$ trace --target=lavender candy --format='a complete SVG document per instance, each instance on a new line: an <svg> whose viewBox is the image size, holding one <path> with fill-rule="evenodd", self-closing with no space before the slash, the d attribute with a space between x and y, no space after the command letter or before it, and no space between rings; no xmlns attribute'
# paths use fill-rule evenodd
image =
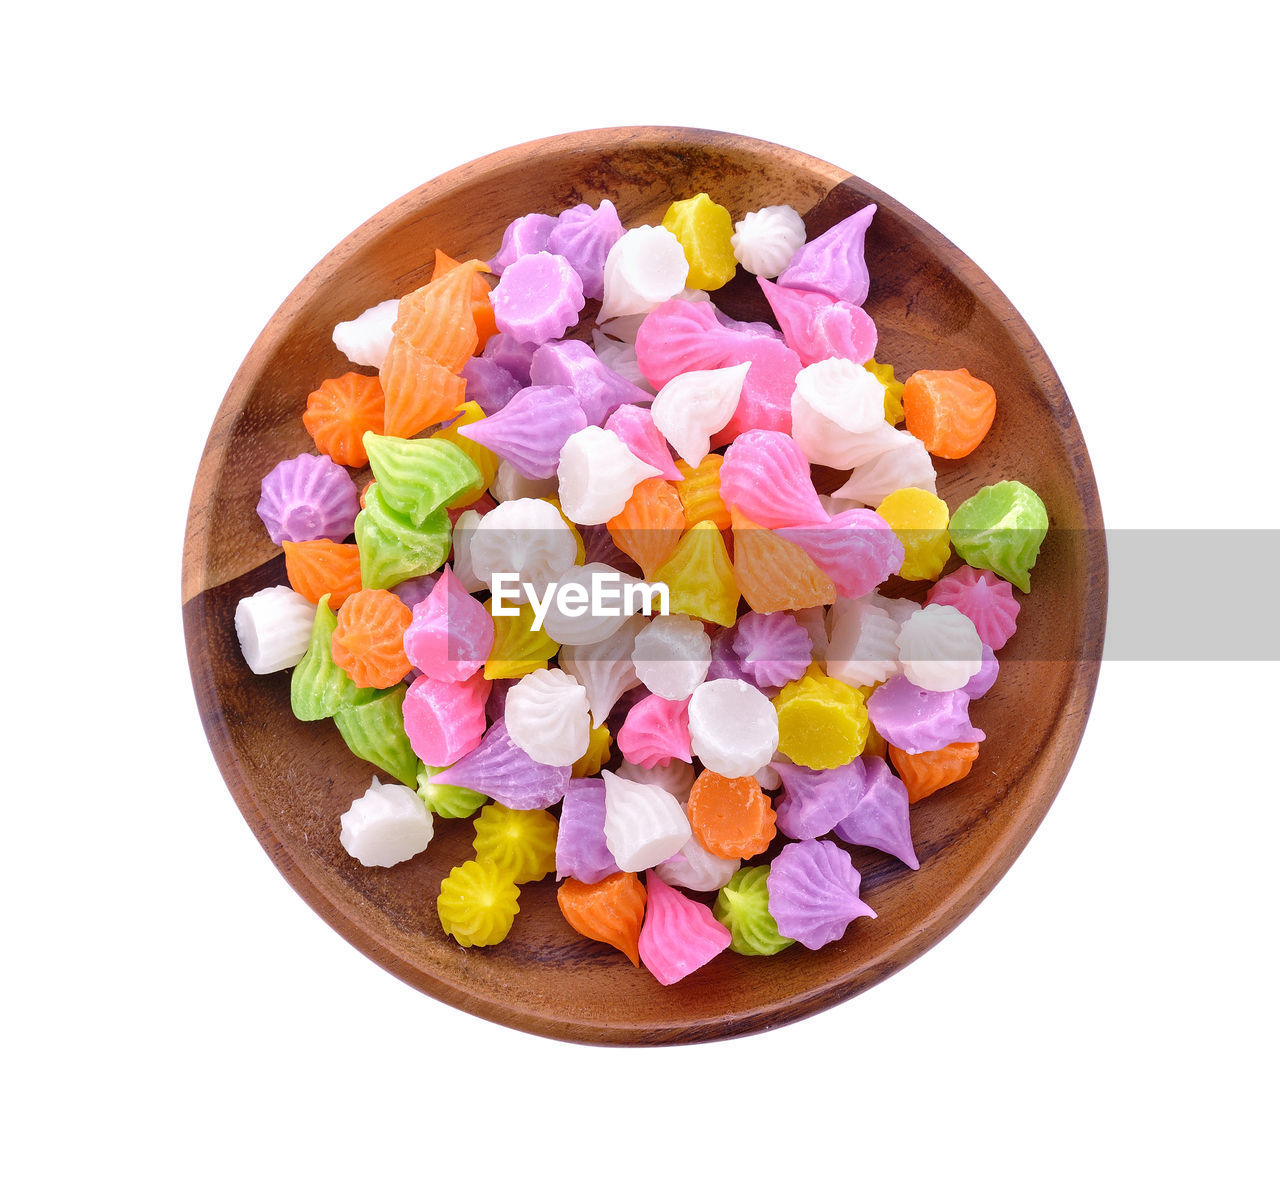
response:
<svg viewBox="0 0 1280 1189"><path fill-rule="evenodd" d="M429 777L429 783L454 785L486 795L508 808L517 810L546 809L560 801L568 790L571 767L545 765L534 760L511 741L504 722L497 722L487 730L476 747L452 765Z"/></svg>
<svg viewBox="0 0 1280 1189"><path fill-rule="evenodd" d="M739 658L733 646L736 634L736 627L719 629L711 637L711 659L705 681L722 679L739 680L754 684Z"/></svg>
<svg viewBox="0 0 1280 1189"><path fill-rule="evenodd" d="M555 476L561 450L570 436L586 427L586 418L572 390L564 386L522 388L504 408L482 420L458 427L459 434L486 447L510 463L521 474L530 479L549 479Z"/></svg>
<svg viewBox="0 0 1280 1189"><path fill-rule="evenodd" d="M863 916L876 917L874 910L859 898L860 876L847 852L831 841L799 841L786 845L772 863L766 881L769 909L782 936L791 938L813 951L841 937L853 920Z"/></svg>
<svg viewBox="0 0 1280 1189"><path fill-rule="evenodd" d="M984 643L981 666L979 670L960 691L973 700L981 699L992 688L998 675L999 665L995 652L990 646Z"/></svg>
<svg viewBox="0 0 1280 1189"><path fill-rule="evenodd" d="M852 810L834 826L835 837L850 844L868 846L891 855L913 869L919 868L910 833L909 796L905 785L891 770L886 762L878 756L859 757L864 767L864 781Z"/></svg>
<svg viewBox="0 0 1280 1189"><path fill-rule="evenodd" d="M824 293L838 300L847 301L855 306L861 306L869 293L869 274L865 261L865 236L877 208L874 204L869 204L801 247L777 279L778 284L787 287Z"/></svg>
<svg viewBox="0 0 1280 1189"><path fill-rule="evenodd" d="M606 785L602 778L572 778L562 801L556 845L557 879L571 877L586 883L595 883L620 870L606 844L604 832Z"/></svg>
<svg viewBox="0 0 1280 1189"><path fill-rule="evenodd" d="M498 332L489 337L479 357L498 365L517 379L520 388L530 385L530 368L532 357L541 344L520 342L509 335Z"/></svg>
<svg viewBox="0 0 1280 1189"><path fill-rule="evenodd" d="M504 231L499 253L489 263L490 270L500 277L507 267L522 256L546 250L549 236L556 225L557 217L542 213L530 213L513 220Z"/></svg>
<svg viewBox="0 0 1280 1189"><path fill-rule="evenodd" d="M539 386L567 386L573 391L590 425L599 426L619 407L653 400L652 396L605 365L587 343L576 340L566 340L546 343L539 347L532 358L530 370L531 384Z"/></svg>
<svg viewBox="0 0 1280 1189"><path fill-rule="evenodd" d="M523 386L518 378L493 360L482 355L469 358L464 364L459 374L466 383L465 394L467 400L475 401L487 417L502 409Z"/></svg>
<svg viewBox="0 0 1280 1189"><path fill-rule="evenodd" d="M750 682L763 690L767 687L779 690L785 685L802 677L809 665L812 653L812 641L807 630L789 613L782 611L769 613L750 612L736 622L732 647Z"/></svg>
<svg viewBox="0 0 1280 1189"><path fill-rule="evenodd" d="M781 760L774 760L771 765L780 777L785 792L776 804L777 826L787 837L798 840L812 840L826 834L852 813L864 791L866 772L862 756L834 769L819 771Z"/></svg>
<svg viewBox="0 0 1280 1189"><path fill-rule="evenodd" d="M580 278L563 257L544 251L522 256L506 267L501 279L490 295L497 329L521 342L542 344L562 336L574 324L585 305Z"/></svg>
<svg viewBox="0 0 1280 1189"><path fill-rule="evenodd" d="M359 493L354 482L344 468L327 457L304 454L281 461L262 479L260 499L256 509L274 544L322 539L341 542L354 531L355 518L360 511Z"/></svg>
<svg viewBox="0 0 1280 1189"><path fill-rule="evenodd" d="M924 690L911 683L905 676L900 675L892 678L876 689L867 702L867 712L876 730L887 742L909 754L937 750L957 742L982 742L986 733L970 724L968 712L970 697L961 690L938 692Z"/></svg>
<svg viewBox="0 0 1280 1189"><path fill-rule="evenodd" d="M565 257L581 279L585 298L599 300L603 298L604 266L609 250L625 232L611 200L605 199L594 209L585 202L564 211L558 216L545 244L546 250Z"/></svg>
<svg viewBox="0 0 1280 1189"><path fill-rule="evenodd" d="M390 592L398 598L411 610L418 603L424 600L429 596L440 576L437 572L410 578L390 588Z"/></svg>

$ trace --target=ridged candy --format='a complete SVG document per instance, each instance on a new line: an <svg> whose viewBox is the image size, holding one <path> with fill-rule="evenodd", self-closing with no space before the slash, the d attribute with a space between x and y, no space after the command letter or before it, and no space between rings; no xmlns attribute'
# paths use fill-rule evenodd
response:
<svg viewBox="0 0 1280 1189"><path fill-rule="evenodd" d="M488 417L502 409L525 385L507 370L492 360L481 355L472 357L462 367L459 376L465 383L466 400L474 402Z"/></svg>
<svg viewBox="0 0 1280 1189"><path fill-rule="evenodd" d="M897 641L900 661L905 677L916 686L936 693L962 689L982 669L983 645L975 626L962 612L951 606L937 604L921 608L902 625Z"/></svg>
<svg viewBox="0 0 1280 1189"><path fill-rule="evenodd" d="M641 226L627 230L609 249L604 268L602 304L597 319L601 323L620 316L646 313L681 292L688 276L689 267L679 240L663 227Z"/></svg>
<svg viewBox="0 0 1280 1189"><path fill-rule="evenodd" d="M734 578L741 594L753 611L766 613L826 606L834 601L836 594L832 580L816 566L803 549L747 518L735 509L732 513L734 550L733 564Z"/></svg>
<svg viewBox="0 0 1280 1189"><path fill-rule="evenodd" d="M368 462L362 439L366 430L381 433L383 429L385 399L378 378L357 373L348 373L342 376L325 380L318 389L309 394L302 421L319 450L343 466L360 467Z"/></svg>
<svg viewBox="0 0 1280 1189"><path fill-rule="evenodd" d="M788 684L774 700L778 721L778 751L794 762L815 770L838 768L848 763L862 752L867 738L868 712L860 692L825 673L814 663L800 680Z"/></svg>
<svg viewBox="0 0 1280 1189"><path fill-rule="evenodd" d="M451 525L446 509L440 508L417 525L392 509L383 498L377 484L373 484L365 493L365 505L355 520L354 530L360 557L362 585L368 588L386 589L411 578L432 572L442 565L449 553L451 541Z"/></svg>
<svg viewBox="0 0 1280 1189"><path fill-rule="evenodd" d="M568 765L553 767L536 762L511 741L504 722L497 722L490 727L476 747L455 764L435 777L430 778L432 782L457 784L483 794L512 809L545 809L560 801L568 787L570 769Z"/></svg>
<svg viewBox="0 0 1280 1189"><path fill-rule="evenodd" d="M510 222L504 230L498 253L489 262L490 270L500 277L507 267L522 256L547 250L549 238L557 223L557 217L546 213L536 212L520 216Z"/></svg>
<svg viewBox="0 0 1280 1189"><path fill-rule="evenodd" d="M504 268L500 280L491 295L495 320L499 331L525 343L543 343L562 336L576 321L585 304L582 281L563 257L545 251L523 254Z"/></svg>
<svg viewBox="0 0 1280 1189"><path fill-rule="evenodd" d="M681 473L672 457L669 446L656 426L650 409L633 404L624 404L613 411L604 423L604 428L614 433L638 460L657 469L662 480L676 481L681 478Z"/></svg>
<svg viewBox="0 0 1280 1189"><path fill-rule="evenodd" d="M443 768L454 763L475 749L484 734L486 725L485 708L491 684L478 673L466 680L444 681L425 675L417 677L409 687L404 700L404 724L415 754L424 764Z"/></svg>
<svg viewBox="0 0 1280 1189"><path fill-rule="evenodd" d="M516 615L493 616L493 599L483 605L493 620L494 631L493 644L484 665L483 675L491 680L518 678L543 667L556 654L560 646L541 628L533 628L534 610L527 604L518 605Z"/></svg>
<svg viewBox="0 0 1280 1189"><path fill-rule="evenodd" d="M479 474L479 481L447 501L445 506L452 510L468 507L485 498L486 489L492 484L501 461L497 455L483 446L462 435L459 431L465 426L472 425L485 419L487 414L475 400L469 399L460 406L457 416L447 424L434 431L431 436L435 440L446 441L462 450L475 466Z"/></svg>
<svg viewBox="0 0 1280 1189"><path fill-rule="evenodd" d="M610 248L625 234L614 204L608 199L602 199L595 209L583 202L559 213L545 240L545 249L566 259L580 279L584 297L598 301L603 297L605 264Z"/></svg>
<svg viewBox="0 0 1280 1189"><path fill-rule="evenodd" d="M996 410L996 394L991 385L973 376L964 367L953 371L923 370L915 372L904 384L903 401L907 430L922 441L932 455L950 459L966 457L980 444L992 425Z"/></svg>
<svg viewBox="0 0 1280 1189"><path fill-rule="evenodd" d="M646 479L660 477L660 471L636 458L613 432L596 426L588 426L571 435L562 446L556 471L561 501L567 516L579 524L603 524L622 512L637 485Z"/></svg>
<svg viewBox="0 0 1280 1189"><path fill-rule="evenodd" d="M713 855L704 848L695 837L691 837L677 853L654 868L655 873L669 885L697 892L711 892L723 887L739 869L741 860Z"/></svg>
<svg viewBox="0 0 1280 1189"><path fill-rule="evenodd" d="M686 526L686 517L674 486L660 478L652 477L640 481L634 488L622 510L607 521L607 530L618 548L638 563L646 578L652 580L659 567L668 559L678 546Z"/></svg>
<svg viewBox="0 0 1280 1189"><path fill-rule="evenodd" d="M721 531L731 527L731 515L721 496L720 489L720 471L724 460L722 454L710 453L695 468L682 461L677 462L680 477L675 487L689 524L695 524L704 520L711 520Z"/></svg>
<svg viewBox="0 0 1280 1189"><path fill-rule="evenodd" d="M362 688L386 688L403 680L412 666L403 648L403 636L412 619L411 612L396 596L385 590L361 590L345 601L337 614L337 625L330 640L334 660Z"/></svg>
<svg viewBox="0 0 1280 1189"><path fill-rule="evenodd" d="M778 689L803 676L809 665L812 653L812 642L807 631L787 612L764 614L752 612L738 620L732 644L741 666L751 682L761 689L769 687Z"/></svg>
<svg viewBox="0 0 1280 1189"><path fill-rule="evenodd" d="M831 635L825 665L828 674L851 686L875 685L886 680L900 672L897 647L899 624L885 609L861 600L838 599L831 610Z"/></svg>
<svg viewBox="0 0 1280 1189"><path fill-rule="evenodd" d="M605 783L603 779L572 779L562 801L556 845L556 873L558 878L570 877L588 884L595 883L619 869L605 841Z"/></svg>
<svg viewBox="0 0 1280 1189"><path fill-rule="evenodd" d="M869 293L869 274L865 261L865 238L877 208L874 204L869 204L803 245L778 277L779 284L794 288L818 291L860 307Z"/></svg>
<svg viewBox="0 0 1280 1189"><path fill-rule="evenodd" d="M1015 632L1020 606L1009 582L999 579L992 572L964 565L937 581L927 594L926 605L945 605L955 607L972 621L983 643L995 651L1002 648Z"/></svg>
<svg viewBox="0 0 1280 1189"><path fill-rule="evenodd" d="M701 684L694 691L688 707L692 750L706 768L728 778L749 777L773 756L778 744L777 713L769 699L745 681L719 679Z"/></svg>
<svg viewBox="0 0 1280 1189"><path fill-rule="evenodd" d="M482 604L465 590L447 564L440 577L426 597L414 605L411 622L404 634L404 650L412 665L431 677L444 681L461 681L470 677L483 666L494 644L494 621Z"/></svg>
<svg viewBox="0 0 1280 1189"><path fill-rule="evenodd" d="M365 866L389 867L408 860L427 848L434 833L431 814L412 790L402 785L384 784L375 776L364 795L356 799L340 818L340 842L347 853Z"/></svg>
<svg viewBox="0 0 1280 1189"><path fill-rule="evenodd" d="M922 443L909 434L887 428L872 437L876 450L869 459L853 464L854 468L848 480L832 494L835 498L853 501L870 506L877 506L892 493L905 488L916 488L936 494L936 473L931 460Z"/></svg>
<svg viewBox="0 0 1280 1189"><path fill-rule="evenodd" d="M300 594L286 586L274 586L260 590L238 602L234 617L234 625L243 657L251 671L261 675L280 671L297 665L308 651L315 621L315 608Z"/></svg>
<svg viewBox="0 0 1280 1189"><path fill-rule="evenodd" d="M359 688L348 674L334 662L331 647L332 634L337 624L336 614L329 608L329 595L324 595L316 606L307 650L292 672L290 686L290 703L293 714L299 721L316 721L333 717L342 707L374 699L376 691Z"/></svg>
<svg viewBox="0 0 1280 1189"><path fill-rule="evenodd" d="M689 697L703 680L710 662L710 643L705 631L698 622L685 615L672 614L654 618L637 633L632 660L640 680L651 692L672 700L679 700Z"/></svg>
<svg viewBox="0 0 1280 1189"><path fill-rule="evenodd" d="M936 495L918 488L905 488L889 494L875 510L888 524L903 544L904 560L898 572L907 580L934 579L939 576L950 556L951 542L948 530L949 510L945 502Z"/></svg>
<svg viewBox="0 0 1280 1189"><path fill-rule="evenodd" d="M809 949L815 950L842 937L851 923L862 916L876 917L874 910L860 899L860 876L847 852L831 841L801 841L789 843L771 863L767 883L770 911L781 935L792 938Z"/></svg>
<svg viewBox="0 0 1280 1189"><path fill-rule="evenodd" d="M692 526L681 538L674 552L652 575L652 581L666 584L669 594L669 609L672 614L686 615L724 626L731 626L736 620L740 594L734 576L732 564L723 535L713 522L705 520Z"/></svg>
<svg viewBox="0 0 1280 1189"><path fill-rule="evenodd" d="M806 240L806 231L803 219L793 207L785 204L766 206L748 214L735 224L735 233L731 238L734 255L745 270L758 276L772 278L782 272Z"/></svg>
<svg viewBox="0 0 1280 1189"><path fill-rule="evenodd" d="M605 837L608 848L622 871L642 871L669 858L681 848L691 835L691 829L683 808L676 798L659 786L632 781L606 771L603 775L606 787Z"/></svg>
<svg viewBox="0 0 1280 1189"><path fill-rule="evenodd" d="M540 669L526 675L507 692L504 719L511 741L539 763L557 767L569 767L588 747L590 724L586 692L573 676L559 669Z"/></svg>
<svg viewBox="0 0 1280 1189"><path fill-rule="evenodd" d="M808 460L793 440L784 433L754 429L738 437L726 451L720 471L720 495L726 505L760 526L767 528L811 524L826 524L829 518L818 499L811 477Z"/></svg>
<svg viewBox="0 0 1280 1189"><path fill-rule="evenodd" d="M587 418L572 390L563 384L549 387L528 386L516 393L505 406L483 420L460 428L458 433L494 452L529 479L549 479L554 476L563 446L572 435L587 426Z"/></svg>
<svg viewBox="0 0 1280 1189"><path fill-rule="evenodd" d="M912 869L919 869L919 863L911 840L908 790L901 780L895 776L883 758L869 755L862 760L864 777L851 810L834 827L835 836L852 845L869 846L894 856Z"/></svg>
<svg viewBox="0 0 1280 1189"><path fill-rule="evenodd" d="M865 786L866 772L863 759L857 756L847 764L821 771L775 759L773 766L778 773L785 792L776 805L778 827L787 837L797 840L816 839L829 832L852 812Z"/></svg>
<svg viewBox="0 0 1280 1189"><path fill-rule="evenodd" d="M800 546L819 569L830 578L838 596L858 598L874 590L890 576L900 571L905 559L905 548L884 517L868 509L849 509L837 513L824 525L785 527L775 530L779 537Z"/></svg>
<svg viewBox="0 0 1280 1189"><path fill-rule="evenodd" d="M645 918L639 940L639 956L645 966L662 985L671 985L704 965L729 946L731 936L728 930L716 920L707 906L687 898L650 871L645 878L648 896Z"/></svg>
<svg viewBox="0 0 1280 1189"><path fill-rule="evenodd" d="M442 767L419 764L417 780L417 794L431 812L446 820L466 819L489 800L485 795L456 785L441 783L432 783L431 778L443 771Z"/></svg>
<svg viewBox="0 0 1280 1189"><path fill-rule="evenodd" d="M873 357L877 340L876 327L870 316L857 305L829 297L825 294L777 285L761 278L759 283L783 333L785 342L799 357L803 366L835 358L861 365Z"/></svg>
<svg viewBox="0 0 1280 1189"><path fill-rule="evenodd" d="M642 373L656 391L678 376L687 372L711 370L723 366L733 341L728 338L710 303L669 300L651 310L640 325L635 341L637 363Z"/></svg>
<svg viewBox="0 0 1280 1189"><path fill-rule="evenodd" d="M358 491L348 472L328 457L303 454L278 463L262 481L260 498L256 510L274 544L280 545L284 540L308 541L320 538L341 541L351 533L360 507Z"/></svg>
<svg viewBox="0 0 1280 1189"><path fill-rule="evenodd" d="M625 723L618 733L618 745L625 759L643 768L649 768L676 758L687 762L691 760L688 714L688 700L672 701L652 694L638 701L628 712Z"/></svg>
<svg viewBox="0 0 1280 1189"><path fill-rule="evenodd" d="M910 754L937 750L956 742L979 742L986 738L984 732L970 723L968 711L969 699L962 691L938 692L923 690L913 684L904 676L896 676L877 689L867 701L867 712L878 733L892 746Z"/></svg>
<svg viewBox="0 0 1280 1189"><path fill-rule="evenodd" d="M537 881L554 871L557 833L557 818L544 810L515 810L493 803L482 809L476 820L474 848L478 862L491 862L518 884Z"/></svg>
<svg viewBox="0 0 1280 1189"><path fill-rule="evenodd" d="M890 744L888 751L889 758L908 791L909 801L913 804L964 778L971 770L979 752L979 744L975 742L956 742L936 750L911 753L899 749Z"/></svg>
<svg viewBox="0 0 1280 1189"><path fill-rule="evenodd" d="M883 387L873 374L852 362L842 359L825 359L805 367L798 373L791 403L793 437L808 459L815 464L846 470L870 459L886 445L895 441L883 415Z"/></svg>
<svg viewBox="0 0 1280 1189"><path fill-rule="evenodd" d="M713 369L688 371L676 376L664 384L653 399L651 410L654 423L679 456L692 467L697 467L709 451L712 437L729 423L737 407L750 366L750 362Z"/></svg>
<svg viewBox="0 0 1280 1189"><path fill-rule="evenodd" d="M346 599L361 589L359 549L354 545L338 543L322 538L314 541L298 542L286 541L282 543L289 583L295 591L314 604L325 594L330 595L330 604L336 611Z"/></svg>
<svg viewBox="0 0 1280 1189"><path fill-rule="evenodd" d="M1010 581L1025 594L1030 591L1030 573L1049 528L1048 514L1044 504L1033 490L1018 481L1003 481L983 488L959 506L951 518L950 529L956 552L973 567L987 569Z"/></svg>
<svg viewBox="0 0 1280 1189"><path fill-rule="evenodd" d="M442 928L464 947L494 945L507 938L519 909L519 887L508 874L492 864L472 860L452 869L442 882L437 902L437 911Z"/></svg>
<svg viewBox="0 0 1280 1189"><path fill-rule="evenodd" d="M632 659L637 635L648 621L636 614L623 621L616 632L602 641L584 645L566 645L560 650L559 663L562 669L577 678L587 692L588 705L594 722L603 724L623 693L642 684Z"/></svg>
<svg viewBox="0 0 1280 1189"><path fill-rule="evenodd" d="M340 734L352 753L384 770L402 784L410 786L416 782L418 761L405 731L402 710L407 688L401 684L377 694L369 700L349 703L338 708L333 717Z"/></svg>
<svg viewBox="0 0 1280 1189"><path fill-rule="evenodd" d="M729 929L731 935L730 948L733 952L749 956L770 956L794 944L793 940L782 936L770 912L767 882L770 871L769 865L746 867L738 871L720 891L713 907L714 917Z"/></svg>
<svg viewBox="0 0 1280 1189"><path fill-rule="evenodd" d="M715 202L704 192L692 197L672 202L664 216L662 226L675 235L680 243L689 266L686 284L693 289L718 290L736 274L736 263L732 243L733 223L729 210Z"/></svg>
<svg viewBox="0 0 1280 1189"><path fill-rule="evenodd" d="M573 929L585 937L611 946L626 955L635 966L639 966L639 941L647 898L645 887L634 873L617 872L606 876L596 883L584 883L574 878L567 879L557 891L557 900L563 916Z"/></svg>
<svg viewBox="0 0 1280 1189"><path fill-rule="evenodd" d="M546 343L540 346L533 356L530 367L531 384L542 387L566 386L572 391L590 426L602 426L616 409L652 399L650 394L624 378L602 362L590 345L578 340L564 340Z"/></svg>
<svg viewBox="0 0 1280 1189"><path fill-rule="evenodd" d="M333 330L332 337L335 347L346 356L352 364L380 369L392 336L392 328L398 312L399 298L391 298L365 310L354 319L338 323Z"/></svg>
<svg viewBox="0 0 1280 1189"><path fill-rule="evenodd" d="M504 502L481 518L470 544L471 561L477 574L491 590L495 573L516 574L521 583L530 583L540 590L577 562L578 542L555 506L540 499L523 498ZM523 604L527 595L522 591L506 601Z"/></svg>

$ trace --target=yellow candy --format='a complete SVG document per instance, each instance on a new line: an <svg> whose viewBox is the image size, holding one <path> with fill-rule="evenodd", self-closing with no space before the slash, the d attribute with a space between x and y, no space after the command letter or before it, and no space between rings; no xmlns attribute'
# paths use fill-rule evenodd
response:
<svg viewBox="0 0 1280 1189"><path fill-rule="evenodd" d="M683 507L687 523L692 525L704 520L711 520L721 531L731 527L731 515L720 495L720 470L724 456L710 452L695 469L681 459L675 462L684 478L674 485Z"/></svg>
<svg viewBox="0 0 1280 1189"><path fill-rule="evenodd" d="M669 611L674 614L684 614L728 627L735 623L740 595L723 535L711 520L703 520L685 532L672 556L655 573L652 581L666 583L669 593Z"/></svg>
<svg viewBox="0 0 1280 1189"><path fill-rule="evenodd" d="M885 420L891 425L896 426L906 418L902 399L904 384L896 380L892 364L879 364L873 359L862 365L869 371L874 374L884 387Z"/></svg>
<svg viewBox="0 0 1280 1189"><path fill-rule="evenodd" d="M442 882L437 904L438 915L444 931L453 936L464 947L498 944L508 936L518 910L519 888L508 873L491 863L472 860L454 868Z"/></svg>
<svg viewBox="0 0 1280 1189"><path fill-rule="evenodd" d="M493 483L500 461L499 457L487 448L459 434L458 428L484 419L485 413L475 401L466 401L459 407L459 415L451 424L432 433L429 437L450 441L464 451L480 471L482 482L456 497L447 506L451 508L460 508L474 502Z"/></svg>
<svg viewBox="0 0 1280 1189"><path fill-rule="evenodd" d="M735 275L736 265L731 238L734 231L732 218L728 210L712 201L706 193L700 193L692 198L671 203L661 224L679 240L689 265L687 286L694 289L715 290L726 284Z"/></svg>
<svg viewBox="0 0 1280 1189"><path fill-rule="evenodd" d="M573 535L576 543L576 555L575 564L580 566L585 564L585 544L582 536L576 524L565 515L558 498L554 496L543 496L542 499L556 508L562 519Z"/></svg>
<svg viewBox="0 0 1280 1189"><path fill-rule="evenodd" d="M572 764L571 773L572 778L582 778L596 775L610 759L612 737L608 725L595 726L593 720L590 728L587 750Z"/></svg>
<svg viewBox="0 0 1280 1189"><path fill-rule="evenodd" d="M863 698L859 691L825 674L815 662L799 680L790 683L772 700L778 715L779 737L778 750L793 762L815 770L824 770L844 766L862 753L867 743L870 726Z"/></svg>
<svg viewBox="0 0 1280 1189"><path fill-rule="evenodd" d="M533 628L534 610L527 604L518 605L518 615L493 616L491 598L483 604L493 618L495 630L494 642L484 668L484 677L489 680L520 677L544 667L560 647L544 630Z"/></svg>
<svg viewBox="0 0 1280 1189"><path fill-rule="evenodd" d="M887 496L876 511L890 526L904 546L905 558L899 573L904 578L911 580L934 580L940 575L950 555L951 546L948 528L950 514L946 503L939 497L917 488L903 488Z"/></svg>
<svg viewBox="0 0 1280 1189"><path fill-rule="evenodd" d="M515 810L491 802L481 812L476 820L474 845L477 861L481 863L490 862L517 884L539 880L556 869L555 856L558 824L554 816L544 810Z"/></svg>

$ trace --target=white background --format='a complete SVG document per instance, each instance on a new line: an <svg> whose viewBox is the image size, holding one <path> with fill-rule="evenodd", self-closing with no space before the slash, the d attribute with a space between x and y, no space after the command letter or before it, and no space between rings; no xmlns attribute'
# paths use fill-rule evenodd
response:
<svg viewBox="0 0 1280 1189"><path fill-rule="evenodd" d="M3 588L5 1041L0 1162L10 1184L383 1184L402 1175L437 1184L687 1183L836 1177L861 1184L1257 1184L1275 1171L1276 665L1107 662L1079 759L1048 818L1008 876L962 927L908 969L843 1007L764 1036L681 1050L609 1051L535 1039L471 1018L404 987L330 931L277 875L227 795L204 740L187 679L179 609L180 556L187 500L206 432L239 360L290 288L350 229L417 184L483 153L559 131L636 123L699 125L778 141L839 164L892 194L962 247L1020 308L1060 372L1086 434L1111 527L1276 526L1276 92L1265 83L1276 34L1246 5L781 5L775 10L683 5L493 6L223 4L66 6L6 27L3 317L10 518ZM1162 571L1140 576L1150 601L1183 600L1187 634L1242 632L1277 605L1253 558L1204 574L1193 557L1170 556Z"/></svg>

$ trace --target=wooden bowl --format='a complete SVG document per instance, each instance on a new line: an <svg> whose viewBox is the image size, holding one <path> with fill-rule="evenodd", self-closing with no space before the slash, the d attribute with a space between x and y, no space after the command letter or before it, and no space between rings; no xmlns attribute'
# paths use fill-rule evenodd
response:
<svg viewBox="0 0 1280 1189"><path fill-rule="evenodd" d="M994 284L958 249L893 199L837 167L789 149L736 135L682 128L634 127L562 135L505 150L449 172L401 198L344 239L293 291L252 346L217 413L193 488L183 565L184 622L192 677L207 736L230 791L262 845L296 891L349 942L402 980L465 1011L526 1031L580 1042L637 1045L717 1040L776 1026L844 1001L918 957L964 918L1007 870L1043 817L1066 775L1082 733L1096 683L1105 620L1106 562L1100 507L1085 445L1058 378L1030 330ZM878 357L905 375L920 367L965 367L993 384L1001 401L994 429L973 457L939 465L939 492L952 507L987 482L1018 477L1042 495L1053 522L995 689L973 707L973 720L988 733L972 774L912 808L919 872L875 851L853 848L865 895L880 915L854 923L842 940L813 953L797 945L767 960L726 953L674 986L664 987L612 950L572 933L558 912L552 879L524 887L516 926L505 943L487 950L462 948L442 933L434 911L440 878L471 854L471 822L440 822L429 850L392 870L362 868L339 847L337 818L367 786L371 767L350 755L330 722L298 723L289 712L289 673L257 677L244 666L232 624L238 599L285 578L283 560L255 514L261 478L279 459L314 449L300 419L307 395L326 378L351 369L329 338L334 324L428 280L437 246L456 258L493 256L507 222L522 214L611 198L626 226L658 222L669 202L704 190L738 217L763 205L788 203L804 214L811 237L872 200L879 207L866 242L872 285L867 307L879 329ZM715 300L739 319L768 317L757 286L743 271Z"/></svg>

